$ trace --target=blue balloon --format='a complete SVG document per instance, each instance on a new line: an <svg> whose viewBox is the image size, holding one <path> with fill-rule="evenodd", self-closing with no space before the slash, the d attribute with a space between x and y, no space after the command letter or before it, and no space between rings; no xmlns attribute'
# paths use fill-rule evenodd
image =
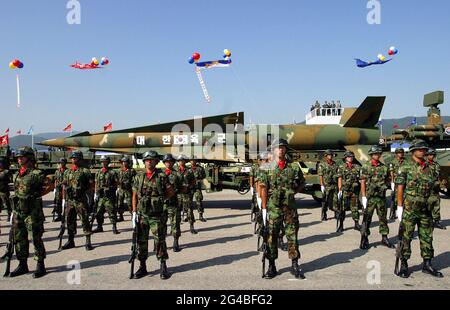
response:
<svg viewBox="0 0 450 310"><path fill-rule="evenodd" d="M189 60L189 64L193 64L195 61L193 57L190 57Z"/></svg>
<svg viewBox="0 0 450 310"><path fill-rule="evenodd" d="M20 69L22 69L24 66L23 62L22 64L21 62L18 67Z"/></svg>

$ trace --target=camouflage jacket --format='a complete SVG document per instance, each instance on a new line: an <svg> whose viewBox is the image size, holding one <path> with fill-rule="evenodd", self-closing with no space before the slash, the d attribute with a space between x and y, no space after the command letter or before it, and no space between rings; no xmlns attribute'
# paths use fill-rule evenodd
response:
<svg viewBox="0 0 450 310"><path fill-rule="evenodd" d="M191 169L186 168L183 173L180 168L179 166L177 170L178 175L180 178L180 186L179 193L185 193L190 194L193 189L195 182L195 177Z"/></svg>
<svg viewBox="0 0 450 310"><path fill-rule="evenodd" d="M66 196L66 199L71 200L80 201L84 201L86 198L86 191L90 190L92 178L91 172L87 168L83 168L79 167L77 170L67 169L64 174L64 178L63 183Z"/></svg>
<svg viewBox="0 0 450 310"><path fill-rule="evenodd" d="M430 167L434 172L435 180L435 184L433 190L434 194L439 194L440 188L440 173L441 167L439 163L433 161L432 163L428 162L430 166Z"/></svg>
<svg viewBox="0 0 450 310"><path fill-rule="evenodd" d="M96 188L97 195L99 195L99 197L103 197L114 198L117 187L118 181L118 177L115 171L111 169L107 169L106 171L99 170L96 174L95 180Z"/></svg>
<svg viewBox="0 0 450 310"><path fill-rule="evenodd" d="M3 170L1 171L0 172L0 193L4 193L9 192L9 184L11 180L11 178L9 170Z"/></svg>
<svg viewBox="0 0 450 310"><path fill-rule="evenodd" d="M275 160L271 164L263 168L263 172L259 176L259 181L267 188L268 194L269 204L278 207L284 206L295 207L295 199L294 197L298 188L306 183L302 171L297 163L288 162L282 171Z"/></svg>
<svg viewBox="0 0 450 310"><path fill-rule="evenodd" d="M67 168L63 170L61 168L55 171L55 187L58 191L62 190L63 183L64 179L64 174L67 169Z"/></svg>
<svg viewBox="0 0 450 310"><path fill-rule="evenodd" d="M119 169L116 174L117 174L118 182L118 186L121 190L128 191L132 191L133 182L135 175L136 177L136 172L133 168L129 168L125 170Z"/></svg>
<svg viewBox="0 0 450 310"><path fill-rule="evenodd" d="M431 168L427 162L425 162L423 168L422 165L413 160L411 160L401 167L400 167L396 182L397 185L405 185L404 194L415 197L415 199L425 202L430 195L435 184L435 171Z"/></svg>
<svg viewBox="0 0 450 310"><path fill-rule="evenodd" d="M354 164L353 165L350 169L346 163L343 164L338 167L337 177L342 179L342 189L345 193L346 192L358 193L360 189L360 182L359 182L361 170L361 166Z"/></svg>
<svg viewBox="0 0 450 310"><path fill-rule="evenodd" d="M205 171L203 167L199 165L195 166L192 166L190 169L192 172L196 181L196 184L195 189L200 189L202 188L201 185L203 181L206 177L206 175Z"/></svg>
<svg viewBox="0 0 450 310"><path fill-rule="evenodd" d="M393 182L395 182L395 178L397 177L399 169L404 165L406 161L405 158L401 163L396 157L389 165L389 171L393 173L394 174L394 178Z"/></svg>
<svg viewBox="0 0 450 310"><path fill-rule="evenodd" d="M138 201L138 211L145 215L149 215L162 212L165 198L166 192L169 186L168 179L165 173L164 173L159 169L155 169L153 173L150 177L146 172L140 172L134 177L133 188L133 192L137 193Z"/></svg>
<svg viewBox="0 0 450 310"><path fill-rule="evenodd" d="M339 167L337 163L333 161L331 165L326 162L327 161L323 161L319 164L318 171L318 175L323 177L325 186L337 186L337 173L338 167Z"/></svg>
<svg viewBox="0 0 450 310"><path fill-rule="evenodd" d="M167 178L168 185L171 186L175 194L178 194L179 191L181 186L181 178L178 172L175 170L174 169L170 170L166 169L165 172L164 172ZM177 199L176 195L169 200L168 198L166 202L170 202L174 203L178 200Z"/></svg>
<svg viewBox="0 0 450 310"><path fill-rule="evenodd" d="M13 179L15 196L20 199L26 200L27 199L36 199L41 197L42 192L45 181L45 176L40 170L36 169L27 169L25 173L21 176L20 172L15 173Z"/></svg>
<svg viewBox="0 0 450 310"><path fill-rule="evenodd" d="M390 178L389 173L387 166L380 162L378 166L374 166L371 162L369 162L362 166L361 172L360 179L366 181L366 196L369 197L377 196L378 197L384 197L387 189L390 182Z"/></svg>

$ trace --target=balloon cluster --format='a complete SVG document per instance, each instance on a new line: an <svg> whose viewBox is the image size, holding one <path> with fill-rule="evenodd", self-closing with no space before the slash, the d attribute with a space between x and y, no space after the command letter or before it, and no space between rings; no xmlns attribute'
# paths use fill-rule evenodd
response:
<svg viewBox="0 0 450 310"><path fill-rule="evenodd" d="M398 49L395 47L393 46L389 48L388 54L391 56L396 55L398 53ZM377 56L379 60L383 62L386 61L386 57L382 54L380 54Z"/></svg>
<svg viewBox="0 0 450 310"><path fill-rule="evenodd" d="M96 65L94 66L103 65L101 66L107 65L109 64L109 60L105 57L101 58L101 61L98 61L98 59L94 57L93 59L92 57L91 65Z"/></svg>
<svg viewBox="0 0 450 310"><path fill-rule="evenodd" d="M227 49L224 50L224 55L223 57L228 60L229 58L230 60L231 55L232 55L230 51Z"/></svg>
<svg viewBox="0 0 450 310"><path fill-rule="evenodd" d="M188 62L191 64L196 63L200 60L201 56L198 52L194 52L196 53L192 53L194 54L190 57Z"/></svg>
<svg viewBox="0 0 450 310"><path fill-rule="evenodd" d="M20 60L16 59L11 62L10 61L9 67L12 69L21 69L25 66L24 65Z"/></svg>

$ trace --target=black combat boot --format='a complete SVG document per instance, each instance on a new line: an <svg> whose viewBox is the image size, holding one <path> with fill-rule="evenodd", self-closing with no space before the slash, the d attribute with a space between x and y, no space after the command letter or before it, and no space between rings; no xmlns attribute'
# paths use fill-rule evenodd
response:
<svg viewBox="0 0 450 310"><path fill-rule="evenodd" d="M117 230L117 225L118 224L114 223L112 229L114 235L117 235L121 233Z"/></svg>
<svg viewBox="0 0 450 310"><path fill-rule="evenodd" d="M431 260L429 259L424 259L423 265L422 272L433 276L439 278L443 278L443 274L437 270L432 267Z"/></svg>
<svg viewBox="0 0 450 310"><path fill-rule="evenodd" d="M47 274L44 262L44 260L40 260L42 261L38 261L37 264L35 272L33 274L33 278L36 279L40 278L46 275Z"/></svg>
<svg viewBox="0 0 450 310"><path fill-rule="evenodd" d="M58 213L54 219L53 218L53 222L61 222L62 218L61 214Z"/></svg>
<svg viewBox="0 0 450 310"><path fill-rule="evenodd" d="M100 233L104 232L103 227L103 225L99 224L98 224L96 229L93 230L92 233Z"/></svg>
<svg viewBox="0 0 450 310"><path fill-rule="evenodd" d="M86 242L85 247L86 251L90 251L94 249L93 248L91 242L91 235L86 235Z"/></svg>
<svg viewBox="0 0 450 310"><path fill-rule="evenodd" d="M321 221L325 221L329 220L327 218L327 210L323 208L322 211Z"/></svg>
<svg viewBox="0 0 450 310"><path fill-rule="evenodd" d="M441 224L442 223L438 220L436 221L435 221L433 225L434 227L435 228L443 230L446 230L447 228Z"/></svg>
<svg viewBox="0 0 450 310"><path fill-rule="evenodd" d="M268 270L264 276L264 278L268 279L272 279L277 276L277 270L275 265L275 261L273 260L269 260L269 266Z"/></svg>
<svg viewBox="0 0 450 310"><path fill-rule="evenodd" d="M135 279L140 279L146 276L148 272L147 273L146 260L141 260L140 262L140 266L137 272L135 273L134 278Z"/></svg>
<svg viewBox="0 0 450 310"><path fill-rule="evenodd" d="M173 251L176 252L180 252L181 250L179 246L179 241L177 237L174 238L173 247Z"/></svg>
<svg viewBox="0 0 450 310"><path fill-rule="evenodd" d="M161 260L161 264L160 269L161 269L160 273L160 277L162 280L166 280L170 278L170 274L168 272L166 262L165 260Z"/></svg>
<svg viewBox="0 0 450 310"><path fill-rule="evenodd" d="M402 278L409 278L410 275L408 267L407 260L405 259L401 259L401 265L399 273L397 275Z"/></svg>
<svg viewBox="0 0 450 310"><path fill-rule="evenodd" d="M207 222L207 220L203 217L203 213L200 213L199 216L199 220L202 222Z"/></svg>
<svg viewBox="0 0 450 310"><path fill-rule="evenodd" d="M27 274L29 271L27 263L27 260L20 260L19 262L19 266L12 272L11 272L9 277L14 278L12 277L16 277Z"/></svg>
<svg viewBox="0 0 450 310"><path fill-rule="evenodd" d="M117 222L123 222L124 220L123 214L119 214L119 216L117 220Z"/></svg>
<svg viewBox="0 0 450 310"><path fill-rule="evenodd" d="M381 242L382 244L383 245L389 248L395 248L395 247L389 240L387 236L388 235L383 235L382 238Z"/></svg>
<svg viewBox="0 0 450 310"><path fill-rule="evenodd" d="M68 241L63 245L61 249L64 250L66 250L70 249L75 248L74 235L69 235L68 237Z"/></svg>
<svg viewBox="0 0 450 310"><path fill-rule="evenodd" d="M367 250L371 247L369 245L369 241L368 237L361 237L360 249L363 250Z"/></svg>
<svg viewBox="0 0 450 310"><path fill-rule="evenodd" d="M291 274L295 276L295 278L300 279L305 279L305 277L301 270L301 269L298 264L298 259L293 259L292 261L292 265Z"/></svg>
<svg viewBox="0 0 450 310"><path fill-rule="evenodd" d="M194 228L194 224L190 224L190 233L193 234L198 234L198 233Z"/></svg>
<svg viewBox="0 0 450 310"><path fill-rule="evenodd" d="M284 237L279 237L278 240L278 247L283 251L287 251L288 249L287 243L284 243L283 238Z"/></svg>
<svg viewBox="0 0 450 310"><path fill-rule="evenodd" d="M336 231L337 233L341 233L344 232L344 218L342 216L338 216L340 217L337 222L337 226L338 226Z"/></svg>
<svg viewBox="0 0 450 310"><path fill-rule="evenodd" d="M360 226L359 221L355 220L354 223L355 221L354 230L360 231L361 229L361 224Z"/></svg>

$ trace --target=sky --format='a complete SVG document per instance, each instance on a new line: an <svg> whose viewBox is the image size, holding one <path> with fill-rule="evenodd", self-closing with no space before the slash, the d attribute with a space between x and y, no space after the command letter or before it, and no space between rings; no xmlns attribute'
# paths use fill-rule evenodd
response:
<svg viewBox="0 0 450 310"><path fill-rule="evenodd" d="M340 100L344 106L357 107L367 95L388 96L381 117L426 116L426 110L422 105L424 94L438 89L450 94L450 2L446 0L399 0L381 1L381 24L371 26L367 21L367 0L334 1L330 0L229 0L225 1L205 0L190 1L178 0L157 1L149 0L112 1L108 0L81 0L81 25L68 25L66 17L68 0L0 0L0 133L9 127L13 134L18 130L27 131L32 123L36 133L60 131L72 122L74 131L100 131L109 121L118 129L234 112L245 112L245 123L283 124L302 121L315 101ZM193 52L199 52L204 60L220 59L225 48L233 52L231 68L214 68L203 73L212 102L206 103L193 67L186 62ZM388 64L361 69L356 67L354 59L375 60L380 52L386 55L390 46L396 46L400 53ZM90 62L90 58L107 56L111 63L105 70L79 71L69 67L74 61ZM22 108L16 109L16 72L8 68L9 61L19 58L26 66L20 71ZM442 115L450 115L450 103L441 106Z"/></svg>

